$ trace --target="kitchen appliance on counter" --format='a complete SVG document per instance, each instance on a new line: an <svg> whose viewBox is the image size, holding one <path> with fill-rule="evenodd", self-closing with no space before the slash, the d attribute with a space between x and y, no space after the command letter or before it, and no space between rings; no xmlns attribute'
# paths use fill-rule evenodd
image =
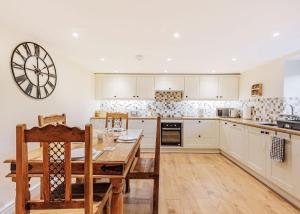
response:
<svg viewBox="0 0 300 214"><path fill-rule="evenodd" d="M277 126L281 128L284 128L296 130L300 131L300 120L277 120Z"/></svg>
<svg viewBox="0 0 300 214"><path fill-rule="evenodd" d="M230 117L235 118L239 116L239 110L234 108L217 108L216 113L217 111L217 116L220 117Z"/></svg>
<svg viewBox="0 0 300 214"><path fill-rule="evenodd" d="M164 146L182 146L182 122L171 122L167 121L161 123L161 145Z"/></svg>
<svg viewBox="0 0 300 214"><path fill-rule="evenodd" d="M252 107L246 106L247 105L243 106L243 109L242 118L246 120L251 120L252 118Z"/></svg>

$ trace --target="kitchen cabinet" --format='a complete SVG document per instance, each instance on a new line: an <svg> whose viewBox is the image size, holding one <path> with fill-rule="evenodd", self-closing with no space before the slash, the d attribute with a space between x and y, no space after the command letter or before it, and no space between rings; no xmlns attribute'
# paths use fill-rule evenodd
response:
<svg viewBox="0 0 300 214"><path fill-rule="evenodd" d="M184 76L179 76L181 75L175 76L176 75L171 75L169 76L155 76L155 90L176 90L183 91L184 89Z"/></svg>
<svg viewBox="0 0 300 214"><path fill-rule="evenodd" d="M218 88L219 86L218 91L219 99L225 99L223 100L234 99L238 99L239 95L239 77L237 76L221 76L223 77L219 77Z"/></svg>
<svg viewBox="0 0 300 214"><path fill-rule="evenodd" d="M138 76L137 79L137 98L142 99L154 99L155 95L154 82L154 76Z"/></svg>
<svg viewBox="0 0 300 214"><path fill-rule="evenodd" d="M229 145L230 141L230 127L232 124L228 122L224 121L221 121L220 124L220 146L221 150L226 152L227 153L228 153L230 149Z"/></svg>
<svg viewBox="0 0 300 214"><path fill-rule="evenodd" d="M292 150L291 148L292 160L293 178L293 187L294 187L293 191L293 195L299 200L300 200L300 184L299 180L300 176L300 136L291 135L291 142Z"/></svg>
<svg viewBox="0 0 300 214"><path fill-rule="evenodd" d="M247 160L247 142L246 131L245 126L238 124L232 123L231 125L230 123L229 134L229 144L228 142L229 154L231 155L235 158L243 163Z"/></svg>
<svg viewBox="0 0 300 214"><path fill-rule="evenodd" d="M101 76L96 77L97 81L96 82L97 86L97 90L101 90L101 92L98 92L98 94L97 98L99 98L99 94L101 94L101 98L104 99L131 99L136 98L137 94L136 93L136 77L127 75L128 76L118 76L112 75L110 76ZM98 85L100 82L100 86Z"/></svg>
<svg viewBox="0 0 300 214"><path fill-rule="evenodd" d="M195 100L199 98L199 80L197 76L185 76L184 79L184 98L187 100Z"/></svg>
<svg viewBox="0 0 300 214"><path fill-rule="evenodd" d="M217 99L219 95L218 86L219 82L219 78L216 76L200 76L199 79L199 98L202 99Z"/></svg>
<svg viewBox="0 0 300 214"><path fill-rule="evenodd" d="M268 179L275 184L286 191L292 194L294 190L294 177L293 173L296 168L294 168L293 162L293 158L297 158L293 155L293 148L292 148L295 144L295 142L294 142L290 139L288 134L281 133L277 133L278 136L283 138L286 139L285 150L285 160L284 162L280 162L276 161L270 159L271 143L271 137L269 141L268 139L267 146L267 151L266 155L267 165L267 171L266 171Z"/></svg>
<svg viewBox="0 0 300 214"><path fill-rule="evenodd" d="M253 170L260 175L265 177L266 175L266 161L267 147L271 139L271 137L270 137L273 133L273 132L266 130L261 129L252 127L248 127L247 131L248 133L248 160L247 165Z"/></svg>
<svg viewBox="0 0 300 214"><path fill-rule="evenodd" d="M218 149L219 147L219 121L215 120L184 120L183 133L183 143L185 148L201 148Z"/></svg>
<svg viewBox="0 0 300 214"><path fill-rule="evenodd" d="M238 99L239 93L238 95L239 87L239 77L237 76L200 76L199 79L199 98L202 99L224 99L222 100Z"/></svg>
<svg viewBox="0 0 300 214"><path fill-rule="evenodd" d="M142 129L143 131L143 138L141 142L141 148L153 149L155 148L156 132L156 120L150 120L136 119L133 119L129 120L129 129Z"/></svg>

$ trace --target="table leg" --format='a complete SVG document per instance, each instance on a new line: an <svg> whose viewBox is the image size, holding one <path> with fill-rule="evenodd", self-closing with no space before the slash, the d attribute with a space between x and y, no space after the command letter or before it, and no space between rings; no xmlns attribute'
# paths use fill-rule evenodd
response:
<svg viewBox="0 0 300 214"><path fill-rule="evenodd" d="M112 208L111 210L113 214L123 214L123 179L111 179L112 187L112 203L111 201Z"/></svg>

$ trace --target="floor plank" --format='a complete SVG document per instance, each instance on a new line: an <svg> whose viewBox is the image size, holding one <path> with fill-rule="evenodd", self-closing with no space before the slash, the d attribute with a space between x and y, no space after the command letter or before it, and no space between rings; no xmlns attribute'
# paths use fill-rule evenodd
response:
<svg viewBox="0 0 300 214"><path fill-rule="evenodd" d="M221 155L217 154L188 154L162 153L161 158L160 199L159 206L159 213L164 214L226 214L243 214L291 214L300 213L300 211L295 208L264 185ZM125 214L151 214L152 181L131 180L131 192L125 196ZM147 158L150 154L142 154Z"/></svg>

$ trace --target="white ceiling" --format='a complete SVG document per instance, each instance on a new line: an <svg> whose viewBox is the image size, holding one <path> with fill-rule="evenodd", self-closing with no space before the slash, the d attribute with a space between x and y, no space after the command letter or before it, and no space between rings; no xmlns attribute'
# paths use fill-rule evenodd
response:
<svg viewBox="0 0 300 214"><path fill-rule="evenodd" d="M152 0L148 1L142 0L51 0L47 1L41 0L2 0L0 8L0 24L9 26L13 29L26 33L41 41L54 51L61 52L87 69L94 72L112 72L116 71L127 73L162 73L165 69L170 73L208 73L214 70L218 73L235 72L300 49L300 0ZM144 54L144 58L141 62L135 59L136 54ZM179 32L181 36L177 40L173 36L174 32ZM274 32L280 32L280 36L275 38L271 37ZM73 32L79 32L79 38L72 37ZM172 62L166 62L168 57L172 58ZM237 58L237 62L233 62L232 58ZM98 59L105 57L104 62Z"/></svg>

